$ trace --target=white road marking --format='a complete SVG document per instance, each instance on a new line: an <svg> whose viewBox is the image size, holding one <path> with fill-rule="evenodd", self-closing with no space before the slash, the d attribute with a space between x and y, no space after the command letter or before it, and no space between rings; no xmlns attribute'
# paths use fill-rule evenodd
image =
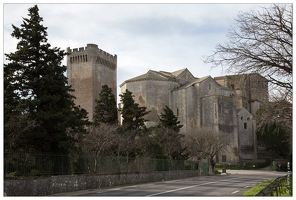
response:
<svg viewBox="0 0 296 200"><path fill-rule="evenodd" d="M238 190L233 192L230 194L234 194L240 191Z"/></svg>
<svg viewBox="0 0 296 200"><path fill-rule="evenodd" d="M229 181L229 179L224 179L226 180L221 180L213 182L209 182L201 184L189 186L187 187L180 188L173 190L166 191L149 195L147 195L147 197L160 195L163 194L169 193L173 192L187 189L199 186L206 185L219 182ZM150 186L158 184L156 183L151 183L149 184L143 184L128 186L124 187L112 188L108 189L104 189L101 191L96 192L97 194L104 193L110 191L114 191L118 190L131 188L145 186ZM181 180L174 180L172 181L165 181L168 182L178 182ZM238 179L240 178L235 178L231 180Z"/></svg>
<svg viewBox="0 0 296 200"><path fill-rule="evenodd" d="M206 185L219 182L229 181L229 179L223 179L225 180L221 180L213 182L209 182L202 184L194 185L186 187L180 188L173 190L166 191L162 192L149 195L147 195L147 197L160 195L163 194L169 193L181 190L183 190L199 186ZM238 178L234 178L231 180L240 179Z"/></svg>
<svg viewBox="0 0 296 200"><path fill-rule="evenodd" d="M147 186L151 186L156 184L155 183L152 183L148 184L142 184L129 186L121 187L110 188L102 189L102 191L97 192L98 194L111 191L114 191L126 189L139 187L143 186L143 185L147 187Z"/></svg>
<svg viewBox="0 0 296 200"><path fill-rule="evenodd" d="M218 183L216 182L210 182L202 184L201 184L189 186L187 187L180 188L173 190L166 191L154 194L148 195L147 196L147 197L160 195L163 194L169 193L177 191L191 188L204 185L215 183Z"/></svg>

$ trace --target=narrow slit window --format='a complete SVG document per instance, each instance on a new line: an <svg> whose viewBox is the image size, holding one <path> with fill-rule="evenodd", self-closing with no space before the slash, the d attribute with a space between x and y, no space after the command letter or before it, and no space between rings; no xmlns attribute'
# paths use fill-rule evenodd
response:
<svg viewBox="0 0 296 200"><path fill-rule="evenodd" d="M231 84L231 89L234 90L234 84Z"/></svg>
<svg viewBox="0 0 296 200"><path fill-rule="evenodd" d="M247 123L244 123L244 129L247 129Z"/></svg>

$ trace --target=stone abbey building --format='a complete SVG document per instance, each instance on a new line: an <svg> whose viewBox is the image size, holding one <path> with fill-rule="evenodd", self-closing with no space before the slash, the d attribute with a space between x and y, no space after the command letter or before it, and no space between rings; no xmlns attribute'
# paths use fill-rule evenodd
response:
<svg viewBox="0 0 296 200"><path fill-rule="evenodd" d="M135 102L141 106L145 106L150 113L147 116L148 121L146 126L152 126L158 123L159 116L165 106L170 107L178 118L183 126L181 132L184 134L191 132L202 127L210 127L217 132L221 132L230 136L230 140L226 150L216 157L216 163L229 162L232 164L239 164L240 160L257 159L256 124L254 117L260 105L268 100L268 83L266 79L258 74L248 74L213 77L209 76L198 78L192 75L190 71L186 68L174 72L156 71L150 70L146 73L125 81L120 85L121 93L127 89L133 93ZM116 75L117 57L98 49L97 45L88 44L86 48L73 49L73 50L68 49L69 55L67 60L69 84L75 89L76 103L87 110L92 117L94 109L94 101L98 96L102 85L106 84L110 86L116 96Z"/></svg>

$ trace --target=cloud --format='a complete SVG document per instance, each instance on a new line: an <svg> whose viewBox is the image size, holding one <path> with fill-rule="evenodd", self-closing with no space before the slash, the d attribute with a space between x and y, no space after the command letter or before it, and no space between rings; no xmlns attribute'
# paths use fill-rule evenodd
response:
<svg viewBox="0 0 296 200"><path fill-rule="evenodd" d="M40 16L44 18L43 25L48 27L48 41L54 47L60 47L60 49L85 47L89 43L95 43L102 49L111 54L117 54L118 60L118 85L122 83L123 81L145 73L150 69L155 70L160 70L172 72L184 68L188 68L194 76L199 77L210 75L215 76L222 75L222 69L217 69L211 70L211 67L204 64L201 59L203 55L210 55L217 44L226 41L226 35L230 26L234 24L234 21L239 11L249 11L252 9L260 9L261 4L38 4ZM12 29L11 24L18 26L22 23L22 17L27 17L28 9L35 4L4 4L3 14L4 53L15 51L17 41L10 36Z"/></svg>

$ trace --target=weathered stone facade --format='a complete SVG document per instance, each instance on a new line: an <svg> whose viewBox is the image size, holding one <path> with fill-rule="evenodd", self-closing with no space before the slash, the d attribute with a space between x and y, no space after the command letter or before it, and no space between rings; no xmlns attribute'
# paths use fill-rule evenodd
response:
<svg viewBox="0 0 296 200"><path fill-rule="evenodd" d="M90 120L92 120L95 106L95 99L97 99L103 85L107 85L111 88L114 95L117 96L117 55L112 55L98 48L98 45L94 44L89 44L85 47L71 49L68 47L66 52L70 54L67 57L67 69L68 85L71 85L74 90L73 94L76 98L75 100L75 104L80 106L88 111L88 116Z"/></svg>
<svg viewBox="0 0 296 200"><path fill-rule="evenodd" d="M212 78L210 75L202 78L195 78L188 69L184 69L174 72L155 71L150 70L145 74L139 76L125 81L120 85L122 94L127 89L133 93L135 102L151 111L147 117L148 121L147 126L156 125L159 121L159 116L163 109L166 105L172 109L180 121L183 126L181 130L183 134L190 132L202 127L211 127L217 132L221 132L230 136L230 140L226 150L216 157L216 163L222 163L222 154L225 159L232 164L238 164L240 160L247 159L257 159L256 128L256 123L253 118L257 110L263 102L268 101L268 89L266 79L258 74L250 74L234 76L227 76Z"/></svg>
<svg viewBox="0 0 296 200"><path fill-rule="evenodd" d="M165 106L170 107L178 118L183 126L181 131L185 134L193 131L202 127L211 127L217 132L221 132L229 136L230 140L226 150L216 157L216 163L222 163L222 157L232 164L237 164L243 159L257 159L256 126L256 122L254 118L256 112L264 102L268 101L268 83L266 79L258 74L249 74L215 77L208 76L200 78L195 78L187 68L173 72L157 71L150 70L144 74L125 81L120 86L122 94L127 89L133 93L135 101L141 106L145 106L150 112L147 116L147 126L152 126L158 124L160 114ZM68 47L67 67L68 83L76 91L72 94L76 97L75 103L88 111L90 120L92 120L95 106L95 99L97 99L103 85L107 85L112 88L114 95L117 96L117 57L99 49L96 44L87 44L87 47L77 48L72 50Z"/></svg>
<svg viewBox="0 0 296 200"><path fill-rule="evenodd" d="M257 111L263 103L268 101L269 96L268 91L268 83L267 79L256 73L251 73L253 74L233 75L229 76L215 77L215 81L221 85L229 88L236 91L237 97L237 117L238 137L239 155L240 159L253 159L257 158L257 147L256 126L256 122L254 118Z"/></svg>

